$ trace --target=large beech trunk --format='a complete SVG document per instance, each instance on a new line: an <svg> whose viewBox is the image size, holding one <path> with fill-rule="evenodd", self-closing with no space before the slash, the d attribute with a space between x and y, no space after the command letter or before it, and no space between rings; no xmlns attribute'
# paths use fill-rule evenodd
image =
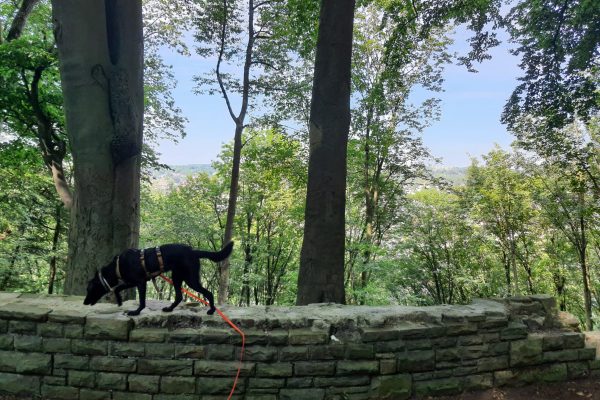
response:
<svg viewBox="0 0 600 400"><path fill-rule="evenodd" d="M142 142L143 93L143 54L141 0L52 0L53 16L59 56L67 129L73 157L74 177L74 202L71 211L71 228L69 236L69 255L64 292L68 294L84 294L86 282L96 270L125 248L137 246L139 230L140 153Z"/></svg>
<svg viewBox="0 0 600 400"><path fill-rule="evenodd" d="M346 158L350 119L350 89L352 36L354 8L354 0L322 0L321 7L310 116L310 148L304 234L298 283L297 305L302 305L319 302L330 302L345 303L344 278L345 223Z"/></svg>

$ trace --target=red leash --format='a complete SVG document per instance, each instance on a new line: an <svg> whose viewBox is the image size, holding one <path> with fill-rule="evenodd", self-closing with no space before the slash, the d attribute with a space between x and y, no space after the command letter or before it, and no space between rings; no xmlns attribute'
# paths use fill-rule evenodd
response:
<svg viewBox="0 0 600 400"><path fill-rule="evenodd" d="M217 313L221 316L221 318L231 326L236 332L240 334L242 341L241 353L240 355L239 364L233 385L231 390L227 399L230 400L235 391L241 369L244 352L245 344L245 336L242 330L238 327L223 313L217 308L216 309ZM198 301L206 305L209 305L205 300L192 293L186 289L182 287L181 290L184 293ZM165 281L172 285L173 285L172 280L166 277L161 274L160 277Z"/></svg>

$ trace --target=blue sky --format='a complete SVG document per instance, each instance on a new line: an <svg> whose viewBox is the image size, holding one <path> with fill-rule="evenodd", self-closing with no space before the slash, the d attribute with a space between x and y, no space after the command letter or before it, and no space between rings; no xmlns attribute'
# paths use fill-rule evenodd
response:
<svg viewBox="0 0 600 400"><path fill-rule="evenodd" d="M470 157L477 157L490 151L496 143L507 149L513 139L499 121L503 106L517 83L517 78L520 74L518 59L510 54L508 44L504 40L501 45L491 51L492 59L476 66L478 73L469 73L464 66L448 65L444 73L444 92L436 94L441 100L441 118L423 133L423 140L434 156L442 159L442 164L448 166L465 166L470 164ZM208 164L216 158L223 143L233 139L234 126L221 96L197 95L193 93L193 76L210 70L213 64L196 56L186 57L165 49L162 53L167 63L172 65L178 85L173 94L177 104L189 120L186 137L177 144L166 141L160 142L161 161L170 165L193 164ZM467 41L468 33L459 28L455 36L455 43L451 50L464 55L468 50ZM423 93L416 91L414 98L422 97Z"/></svg>

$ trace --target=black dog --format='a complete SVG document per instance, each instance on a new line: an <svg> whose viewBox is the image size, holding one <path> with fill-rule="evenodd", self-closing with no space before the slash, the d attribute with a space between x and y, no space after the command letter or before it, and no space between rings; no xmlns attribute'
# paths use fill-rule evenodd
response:
<svg viewBox="0 0 600 400"><path fill-rule="evenodd" d="M122 306L121 291L136 286L139 293L139 307L135 310L126 313L131 316L138 315L145 306L146 287L147 281L166 271L172 270L172 278L176 293L175 301L168 307L163 308L163 312L171 312L182 300L181 286L183 281L190 287L200 293L208 300L210 307L207 313L211 315L215 310L213 294L200 284L200 270L199 259L206 258L216 262L226 259L232 252L233 242L231 242L218 252L196 250L189 246L180 244L170 244L143 250L129 249L114 258L110 263L95 274L94 278L89 281L87 288L87 295L84 301L84 305L93 305L109 292L114 292L118 305Z"/></svg>

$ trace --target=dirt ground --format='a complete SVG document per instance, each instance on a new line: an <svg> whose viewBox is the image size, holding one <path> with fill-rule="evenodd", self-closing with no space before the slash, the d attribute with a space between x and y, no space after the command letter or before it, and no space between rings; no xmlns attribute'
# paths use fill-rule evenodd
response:
<svg viewBox="0 0 600 400"><path fill-rule="evenodd" d="M589 400L600 400L600 378L589 378L572 381L548 384L539 384L518 388L496 388L484 391L467 393L455 396L436 397L435 400Z"/></svg>
<svg viewBox="0 0 600 400"><path fill-rule="evenodd" d="M573 381L549 384L540 384L519 388L496 388L484 391L467 393L461 395L430 398L427 399L444 400L589 400L600 400L600 378L590 378ZM24 397L4 396L0 395L0 400L22 400L29 399Z"/></svg>

